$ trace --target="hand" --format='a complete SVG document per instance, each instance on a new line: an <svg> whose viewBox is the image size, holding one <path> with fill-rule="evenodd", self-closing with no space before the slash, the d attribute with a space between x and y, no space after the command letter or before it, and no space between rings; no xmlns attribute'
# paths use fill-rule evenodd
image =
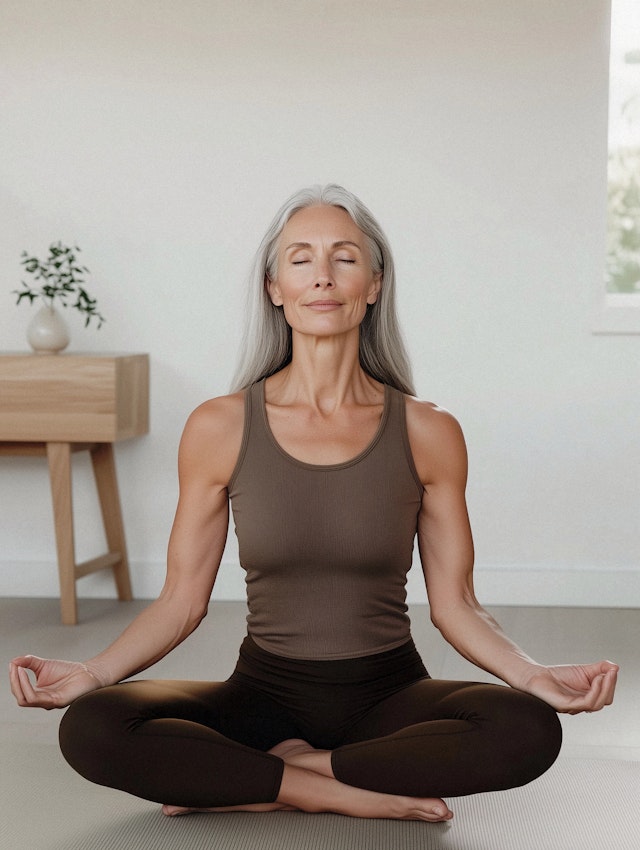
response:
<svg viewBox="0 0 640 850"><path fill-rule="evenodd" d="M11 690L20 706L31 707L40 707L46 709L61 708L68 705L80 696L102 686L98 678L84 663L44 659L31 655L14 658L10 663L10 672ZM34 686L29 676L28 669L34 673L36 681Z"/></svg>
<svg viewBox="0 0 640 850"><path fill-rule="evenodd" d="M521 689L542 699L559 712L571 714L597 711L612 703L619 669L618 665L608 661L603 661L595 664L549 666L536 668L526 683Z"/></svg>

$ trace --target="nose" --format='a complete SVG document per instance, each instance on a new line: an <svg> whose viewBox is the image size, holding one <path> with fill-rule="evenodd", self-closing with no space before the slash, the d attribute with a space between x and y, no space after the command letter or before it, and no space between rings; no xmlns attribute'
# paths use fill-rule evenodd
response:
<svg viewBox="0 0 640 850"><path fill-rule="evenodd" d="M325 261L320 262L316 272L314 288L318 289L331 288L335 286L331 273L329 263Z"/></svg>

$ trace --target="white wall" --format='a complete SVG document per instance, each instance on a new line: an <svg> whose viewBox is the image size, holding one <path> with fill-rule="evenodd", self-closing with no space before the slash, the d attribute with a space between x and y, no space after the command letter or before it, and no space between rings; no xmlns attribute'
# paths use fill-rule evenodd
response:
<svg viewBox="0 0 640 850"><path fill-rule="evenodd" d="M69 314L74 350L149 351L152 365L152 426L150 436L117 446L118 465L135 589L151 597L161 586L164 554L176 498L175 453L182 425L190 410L206 397L226 392L235 359L242 306L241 289L253 251L275 209L290 192L312 182L338 181L359 194L378 216L396 248L402 314L420 393L454 410L466 430L471 458L469 500L477 547L479 592L485 602L639 605L640 593L638 520L639 448L638 336L593 336L590 328L591 293L603 267L607 95L608 3L603 0L402 0L270 0L173 0L27 0L3 0L0 34L0 75L4 82L0 114L0 349L22 350L30 308L12 306L22 249L40 253L55 239L79 244L107 323L100 332L83 329L80 317ZM56 594L53 529L45 464L35 459L0 460L0 594ZM87 462L76 459L78 557L95 555L102 539ZM242 593L242 579L231 540L216 594L232 598ZM80 594L111 595L109 575L84 578ZM416 569L410 583L412 601L425 599Z"/></svg>

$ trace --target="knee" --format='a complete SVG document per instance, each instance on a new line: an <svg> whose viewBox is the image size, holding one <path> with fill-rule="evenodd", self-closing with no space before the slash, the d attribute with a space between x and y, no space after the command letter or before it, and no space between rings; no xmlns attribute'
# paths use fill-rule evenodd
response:
<svg viewBox="0 0 640 850"><path fill-rule="evenodd" d="M504 686L486 685L476 687L478 700L475 705L475 718L477 725L487 734L483 739L483 762L488 790L502 790L527 784L540 776L550 768L558 756L562 740L562 729L556 711L542 700L521 691Z"/></svg>
<svg viewBox="0 0 640 850"><path fill-rule="evenodd" d="M543 732L545 743L545 752L548 760L547 769L555 762L560 752L563 736L562 726L557 711L547 704L543 702Z"/></svg>
<svg viewBox="0 0 640 850"><path fill-rule="evenodd" d="M518 761L521 773L519 785L523 785L539 777L551 767L558 757L562 742L562 727L556 711L542 700L530 695L518 693L520 706L511 731L512 739L520 749Z"/></svg>
<svg viewBox="0 0 640 850"><path fill-rule="evenodd" d="M87 694L72 703L62 718L59 729L59 745L65 760L83 777L99 784L108 784L106 773L119 737L122 733L122 724L113 709L113 702L110 688L105 688Z"/></svg>

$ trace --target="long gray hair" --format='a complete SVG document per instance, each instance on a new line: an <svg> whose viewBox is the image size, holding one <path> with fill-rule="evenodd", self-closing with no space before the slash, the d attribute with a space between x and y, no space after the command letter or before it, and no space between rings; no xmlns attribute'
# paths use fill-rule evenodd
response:
<svg viewBox="0 0 640 850"><path fill-rule="evenodd" d="M373 378L409 394L414 395L411 369L397 319L395 303L395 273L391 251L384 233L366 206L352 193L335 183L302 189L289 198L275 216L262 241L256 254L249 280L247 315L241 359L232 383L232 391L238 391L280 370L290 362L292 355L292 335L281 308L272 303L266 288L266 280L277 277L277 260L280 236L288 220L297 212L310 206L323 205L340 207L346 211L366 237L374 273L382 272L381 290L376 302L369 306L360 328L359 356L362 368Z"/></svg>

